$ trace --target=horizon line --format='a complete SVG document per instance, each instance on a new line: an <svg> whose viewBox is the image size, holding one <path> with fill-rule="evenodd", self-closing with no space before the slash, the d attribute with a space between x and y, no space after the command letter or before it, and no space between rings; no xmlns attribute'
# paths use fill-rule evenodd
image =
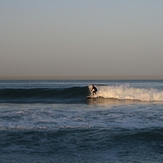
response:
<svg viewBox="0 0 163 163"><path fill-rule="evenodd" d="M34 77L33 76L27 77L23 76L25 77L0 77L0 80L163 80L163 76L48 76L50 77L46 76Z"/></svg>

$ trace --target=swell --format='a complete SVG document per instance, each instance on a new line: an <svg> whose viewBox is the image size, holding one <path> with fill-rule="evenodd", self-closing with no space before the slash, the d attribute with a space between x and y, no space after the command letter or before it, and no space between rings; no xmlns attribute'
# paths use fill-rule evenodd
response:
<svg viewBox="0 0 163 163"><path fill-rule="evenodd" d="M55 89L47 88L41 88L23 89L1 89L0 92L0 103L52 103L59 102L57 103L66 102L79 102L83 101L88 94L88 88L86 87L73 87L69 88L53 88Z"/></svg>

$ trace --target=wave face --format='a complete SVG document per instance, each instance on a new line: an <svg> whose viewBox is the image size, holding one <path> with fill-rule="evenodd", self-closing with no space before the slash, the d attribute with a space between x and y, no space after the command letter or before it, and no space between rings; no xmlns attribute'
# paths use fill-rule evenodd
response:
<svg viewBox="0 0 163 163"><path fill-rule="evenodd" d="M88 94L88 88L86 87L73 87L69 88L41 88L17 89L1 89L0 92L0 102L3 103L60 103L79 102L83 102L83 101Z"/></svg>

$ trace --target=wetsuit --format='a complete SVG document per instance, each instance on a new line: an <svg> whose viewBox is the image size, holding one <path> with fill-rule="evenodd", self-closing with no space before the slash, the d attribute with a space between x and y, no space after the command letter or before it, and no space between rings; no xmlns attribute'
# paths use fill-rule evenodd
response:
<svg viewBox="0 0 163 163"><path fill-rule="evenodd" d="M97 90L97 89L93 84L92 89L91 91L93 95L96 94Z"/></svg>

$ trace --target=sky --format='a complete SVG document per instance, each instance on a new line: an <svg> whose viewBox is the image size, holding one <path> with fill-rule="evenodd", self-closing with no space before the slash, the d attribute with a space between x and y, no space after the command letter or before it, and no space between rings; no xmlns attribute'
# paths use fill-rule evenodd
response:
<svg viewBox="0 0 163 163"><path fill-rule="evenodd" d="M142 79L147 78L156 79L158 78L163 79L163 0L73 0L0 0L0 79L51 79L70 78L88 78L129 79Z"/></svg>

